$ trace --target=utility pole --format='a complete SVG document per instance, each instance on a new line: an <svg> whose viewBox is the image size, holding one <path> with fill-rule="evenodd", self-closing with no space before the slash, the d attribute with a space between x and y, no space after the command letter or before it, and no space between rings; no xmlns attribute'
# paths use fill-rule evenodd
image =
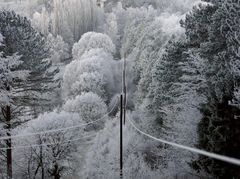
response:
<svg viewBox="0 0 240 179"><path fill-rule="evenodd" d="M123 82L122 87L123 87L122 92L124 96L123 97L123 114L124 124L125 126L126 116L126 103L127 99L126 94L126 59L124 55L123 64L123 69L122 84Z"/></svg>
<svg viewBox="0 0 240 179"><path fill-rule="evenodd" d="M120 178L123 178L123 122L125 126L126 114L126 59L124 56L123 63L122 80L122 92L120 98Z"/></svg>
<svg viewBox="0 0 240 179"><path fill-rule="evenodd" d="M121 93L120 100L120 178L122 179L123 177L123 96Z"/></svg>

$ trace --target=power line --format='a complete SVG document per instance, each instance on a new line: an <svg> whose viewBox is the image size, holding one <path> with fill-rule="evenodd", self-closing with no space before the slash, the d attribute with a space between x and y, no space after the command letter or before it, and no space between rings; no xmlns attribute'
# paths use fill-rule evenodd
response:
<svg viewBox="0 0 240 179"><path fill-rule="evenodd" d="M187 150L191 152L206 156L212 158L223 161L228 163L233 164L240 166L240 159L238 159L230 157L217 154L213 153L198 149L186 146L171 142L161 139L159 139L148 134L142 131L138 128L134 124L129 118L128 120L129 122L133 128L141 134L148 137L152 139L160 142L166 144L182 149Z"/></svg>
<svg viewBox="0 0 240 179"><path fill-rule="evenodd" d="M69 143L78 141L84 139L89 138L95 136L93 133L92 135L86 136L83 137L70 140L62 141L64 142L49 143L38 144L28 145L21 145L14 147L6 148L8 147L4 148L0 148L0 150L4 150L13 149L11 150L16 149L21 149L35 147L46 146L50 146L59 144L63 145L61 144L69 144Z"/></svg>
<svg viewBox="0 0 240 179"><path fill-rule="evenodd" d="M8 136L0 137L0 140L5 140L12 139L21 138L37 135L41 135L51 133L66 131L71 129L75 129L78 128L92 124L93 124L100 121L110 114L115 108L118 102L118 98L116 101L116 102L113 107L109 112L99 119L94 121L83 124L81 124L73 126L62 128L55 129L49 130L33 133L26 134L22 135Z"/></svg>

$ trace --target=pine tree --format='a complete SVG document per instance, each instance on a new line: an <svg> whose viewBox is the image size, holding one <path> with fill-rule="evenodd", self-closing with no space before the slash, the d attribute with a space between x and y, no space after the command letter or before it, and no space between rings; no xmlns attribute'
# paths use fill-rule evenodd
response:
<svg viewBox="0 0 240 179"><path fill-rule="evenodd" d="M31 27L30 21L25 18L18 15L12 11L0 11L0 32L3 36L3 44L0 48L2 52L1 59L1 85L0 85L2 94L4 94L5 100L1 100L1 119L4 121L6 130L8 136L11 136L12 129L29 119L28 117L33 114L33 110L35 106L40 106L47 103L46 99L42 98L42 94L51 90L48 86L56 87L52 85L54 75L57 71L57 69L50 69L52 63L47 59L48 55L48 50L45 46L45 38ZM9 178L12 178L12 149L7 149L7 173ZM7 147L12 147L11 139L6 140Z"/></svg>
<svg viewBox="0 0 240 179"><path fill-rule="evenodd" d="M25 80L28 75L28 71L17 70L18 66L23 62L21 60L20 62L20 57L15 54L13 56L9 56L5 58L3 56L1 52L0 61L0 81L1 79L0 88L0 109L1 107L0 121L4 124L3 126L6 131L7 136L11 136L11 130L13 126L12 122L12 118L14 118L16 114L12 114L13 108L14 110L18 107L14 105L11 105L15 102L14 101L16 98L15 89L12 88L13 84L16 83L20 82ZM12 176L12 153L11 149L7 149L7 174L10 179ZM11 139L7 140L6 141L6 145L10 148L12 147L12 143Z"/></svg>

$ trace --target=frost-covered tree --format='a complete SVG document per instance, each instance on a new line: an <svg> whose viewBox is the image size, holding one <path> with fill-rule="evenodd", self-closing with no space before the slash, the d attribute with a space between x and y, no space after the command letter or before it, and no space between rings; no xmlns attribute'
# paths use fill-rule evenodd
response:
<svg viewBox="0 0 240 179"><path fill-rule="evenodd" d="M17 52L20 55L23 62L19 67L22 70L30 70L31 72L28 78L24 84L18 83L19 87L24 88L20 85L27 85L29 92L31 88L36 90L34 91L39 91L44 92L47 88L46 84L52 82L53 76L56 72L56 70L47 71L51 67L51 63L49 60L45 60L49 57L49 50L46 45L46 40L42 35L32 28L30 21L23 17L16 14L12 11L0 11L0 32L4 37L3 46L0 47L0 49L3 53L4 56L10 56ZM28 100L28 102L34 105L34 101Z"/></svg>
<svg viewBox="0 0 240 179"><path fill-rule="evenodd" d="M97 72L95 72L89 73L85 72L80 75L79 76L77 80L69 87L71 87L70 89L71 91L70 96L74 96L77 94L82 94L87 92L91 92L91 91L99 95L99 96L103 96L105 99L106 101L105 93L105 89L106 83L107 83L103 77L103 75Z"/></svg>
<svg viewBox="0 0 240 179"><path fill-rule="evenodd" d="M67 1L59 0L53 0L53 34L56 35L60 35L63 37L65 41L69 42L67 38L71 35L72 37L73 42L72 43L76 42L80 39L81 35L89 31L91 31L96 30L97 26L98 23L102 16L101 13L102 15L101 9L98 8L95 1L93 0L86 1L84 0L65 0Z"/></svg>
<svg viewBox="0 0 240 179"><path fill-rule="evenodd" d="M53 83L53 75L58 71L55 69L49 70L52 63L45 59L48 57L48 50L46 49L44 37L32 28L29 20L16 14L11 11L0 11L0 33L4 36L3 40L3 44L0 48L1 54L1 92L1 114L1 119L5 124L7 135L11 136L11 130L29 118L21 118L27 115L34 114L33 107L42 105L44 101L41 95L42 92L47 92L51 89L48 85ZM7 149L7 160L8 176L12 178L12 153L11 149ZM12 146L11 140L7 140L6 143L8 147Z"/></svg>
<svg viewBox="0 0 240 179"><path fill-rule="evenodd" d="M80 96L76 96L74 99L70 100L69 100L64 104L63 109L68 112L71 112L78 113L81 119L87 123L101 119L107 112L107 107L103 100L98 95L91 92L87 93L85 93ZM105 119L100 120L100 121L89 126L87 126L87 129L93 128L94 129L99 129L103 128L104 122Z"/></svg>
<svg viewBox="0 0 240 179"><path fill-rule="evenodd" d="M20 59L21 57L15 54L12 56L3 57L3 53L0 53L0 82L1 80L0 87L0 106L1 110L0 119L0 123L2 123L1 128L1 135L4 135L11 136L11 132L13 127L16 127L14 126L20 122L15 120L19 113L18 109L17 111L15 110L22 106L19 106L16 102L15 104L15 100L19 98L20 93L19 95L18 91L19 89L15 84L20 82L24 82L27 78L29 75L29 71L18 70L19 64L20 66L22 62L23 63ZM2 153L0 153L7 157L1 162L6 161L7 165L7 176L11 178L12 176L12 153L11 149L7 149L9 150L6 150L6 154ZM11 139L4 141L7 143L5 145L11 148L12 147L12 143ZM3 144L2 141L1 144Z"/></svg>
<svg viewBox="0 0 240 179"><path fill-rule="evenodd" d="M25 70L18 70L19 66L24 62L19 59L22 57L16 54L12 54L14 55L12 56L3 57L3 55L1 52L0 59L1 57L0 66L1 71L0 76L1 81L0 86L0 92L1 90L0 97L0 106L3 108L12 104L14 105L14 99L17 98L17 92L18 88L13 88L15 87L15 83L25 81L29 75L29 71Z"/></svg>
<svg viewBox="0 0 240 179"><path fill-rule="evenodd" d="M219 12L224 18L221 20L225 23L224 24L222 28L226 28L229 29L226 34L227 38L228 49L232 52L231 62L230 63L234 78L235 82L234 87L235 94L234 92L234 100L238 101L237 103L239 103L237 95L237 94L239 90L239 79L240 81L239 71L240 49L239 50L240 44L240 31L238 27L238 25L240 22L238 12L240 8L240 3L230 0L228 0L223 2L223 4L220 9Z"/></svg>
<svg viewBox="0 0 240 179"><path fill-rule="evenodd" d="M146 33L145 28L149 26L156 16L156 9L155 11L152 7L146 8L141 7L143 8L139 8L133 9L135 8L130 8L127 15L128 17L124 31L123 43L122 48L122 55L127 55L131 53L132 51L136 46L138 40Z"/></svg>
<svg viewBox="0 0 240 179"><path fill-rule="evenodd" d="M134 79L132 84L137 85L137 93L136 95L139 103L142 103L142 101L146 96L148 92L148 88L151 81L151 70L153 66L155 61L161 57L161 54L167 42L171 37L174 33L177 37L182 35L183 31L178 22L182 15L174 14L164 14L158 15L157 11L151 7L147 8L141 8L137 8L135 9L131 8L127 10L128 18L125 28L123 39L122 50L122 57L128 57L128 61L132 61L134 63L132 71Z"/></svg>
<svg viewBox="0 0 240 179"><path fill-rule="evenodd" d="M76 60L67 65L63 78L63 91L65 98L68 97L73 97L81 94L85 92L89 92L91 91L97 94L102 97L106 100L108 99L107 88L111 90L111 86L113 86L111 82L112 80L113 81L111 74L107 73L110 69L106 67L110 67L112 66L108 64L112 62L111 61L107 61L107 59L101 59L100 55L92 59L86 58L85 60L79 61Z"/></svg>
<svg viewBox="0 0 240 179"><path fill-rule="evenodd" d="M118 26L116 14L112 13L108 13L110 14L106 14L106 20L104 28L104 32L112 39L113 43L117 46L119 46L118 42L119 42L118 30Z"/></svg>
<svg viewBox="0 0 240 179"><path fill-rule="evenodd" d="M164 50L167 43L171 38L173 34L179 38L181 38L183 31L183 29L179 26L178 22L181 16L175 15L166 14L155 18L149 26L145 27L144 34L137 42L137 46L134 51L135 55L135 59L134 76L135 77L134 81L137 85L137 99L140 104L147 95L149 90L148 89L151 82L151 72L155 62L161 59Z"/></svg>
<svg viewBox="0 0 240 179"><path fill-rule="evenodd" d="M5 162L6 158L4 156L4 151L0 151L0 160L1 162ZM1 121L0 126L1 133L0 131L0 136L4 135L5 131L2 129L4 129L4 125ZM4 168L1 167L0 170L0 172L3 178L5 175L4 171L3 173ZM3 37L1 33L0 34L0 47L2 45ZM4 146L4 143L1 142L0 145L1 147ZM3 96L4 95L1 95L0 99L1 97L1 101Z"/></svg>
<svg viewBox="0 0 240 179"><path fill-rule="evenodd" d="M112 41L110 37L105 34L98 33L94 32L87 32L89 33L85 33L78 42L74 44L72 52L72 55L74 59L80 59L83 54L88 51L92 49L97 49L101 48L102 49L106 52L110 54L114 55L115 51L115 46Z"/></svg>
<svg viewBox="0 0 240 179"><path fill-rule="evenodd" d="M17 160L16 161L14 176L24 178L55 178L57 179L74 174L76 171L74 165L76 165L75 154L81 141L83 145L84 140L83 136L84 138L83 128L70 129L72 130L53 132L55 133L49 133L38 135L33 136L15 141L16 145L25 145L31 147L25 148L18 148L14 149L14 154ZM17 130L21 135L38 132L43 132L47 130L54 130L56 129L74 126L78 124L82 124L83 122L77 113L60 112L54 111L53 112L41 114L37 119L34 119L27 123L25 129ZM81 138L82 136L82 140L75 140Z"/></svg>
<svg viewBox="0 0 240 179"><path fill-rule="evenodd" d="M156 9L158 9L161 11L165 11L173 13L178 11L181 12L186 12L191 9L191 7L195 4L199 2L198 0L160 0L162 1L156 0L137 0L139 1L131 0L107 0L105 3L106 9L108 10L115 6L118 2L121 2L124 8L130 8L145 7L152 6Z"/></svg>
<svg viewBox="0 0 240 179"><path fill-rule="evenodd" d="M107 121L105 129L99 132L93 141L93 145L89 149L86 155L87 155L86 165L83 170L83 176L89 178L115 178L119 177L119 166L114 162L119 160L119 156L115 154L119 152L119 133L118 116L112 120ZM125 134L123 142L124 150L124 177L129 178L158 178L160 172L161 174L162 172L161 168L157 168L158 159L162 156L156 154L159 149L157 148L157 144L142 137L132 129L128 122L127 122L123 132ZM129 113L126 118L133 120L134 117ZM108 169L111 168L111 170Z"/></svg>
<svg viewBox="0 0 240 179"><path fill-rule="evenodd" d="M91 91L97 94L102 97L105 101L109 101L116 89L114 81L114 76L113 66L115 63L113 59L112 53L115 51L115 47L111 40L107 35L91 32L84 34L78 43L74 45L73 52L73 56L75 60L70 63L66 68L63 78L63 89L64 97L73 97L85 92L89 92ZM85 39L90 36L90 40Z"/></svg>
<svg viewBox="0 0 240 179"><path fill-rule="evenodd" d="M123 8L121 3L119 3L112 9L112 13L115 15L117 24L117 34L118 40L116 44L115 44L119 54L118 54L120 57L120 50L118 49L121 49L123 36L124 34L124 30L126 25L127 17L128 19L127 11ZM111 22L114 24L115 23L114 21L116 20L112 19L113 20L115 20ZM112 26L115 27L115 26L116 25Z"/></svg>
<svg viewBox="0 0 240 179"><path fill-rule="evenodd" d="M50 33L49 33L46 39L46 45L49 49L49 55L50 55L49 59L52 63L52 69L57 68L59 69L59 71L54 77L55 80L60 82L58 83L59 88L55 88L51 93L51 94L47 96L50 100L51 98L52 108L51 106L52 109L56 107L56 106L60 106L62 103L62 93L61 95L62 90L61 89L63 76L66 64L68 63L71 58L69 57L71 56L70 54L69 45L63 41L62 37L60 36L55 37Z"/></svg>
<svg viewBox="0 0 240 179"><path fill-rule="evenodd" d="M42 9L41 13L37 12L34 13L32 18L32 22L33 26L34 27L40 32L46 35L49 33L50 29L50 23L51 17L49 13L47 12L45 7L43 8Z"/></svg>
<svg viewBox="0 0 240 179"><path fill-rule="evenodd" d="M178 100L181 99L181 93L184 92L180 85L180 79L183 74L179 63L183 63L186 58L183 53L186 48L184 43L179 42L172 42L170 41L166 48L165 52L160 60L157 61L154 66L152 72L152 81L150 85L149 96L152 99L150 103L150 107L149 107L152 112L156 114L156 120L159 120L160 123L162 123L165 115L164 108L168 108L171 105L179 104L183 102Z"/></svg>
<svg viewBox="0 0 240 179"><path fill-rule="evenodd" d="M143 8L131 8L126 11L126 21L123 34L122 37L121 55L122 58L127 58L127 64L128 64L127 68L130 72L130 73L127 73L129 77L131 72L131 75L132 80L128 82L129 84L129 88L134 89L138 83L139 82L142 70L143 69L147 70L149 68L145 66L140 69L140 65L143 60L140 59L144 59L148 64L150 66L153 64L149 61L153 59L147 57L150 48L145 48L143 47L148 47L150 44L148 40L148 38L144 38L150 34L151 34L148 28L151 26L156 16L156 12L153 8L149 7L150 8L145 8L141 7ZM156 33L153 38L158 37L156 38L160 37ZM148 84L143 84L142 87L147 85ZM158 26L156 29L158 29L161 31ZM154 32L157 32L155 30L154 28Z"/></svg>
<svg viewBox="0 0 240 179"><path fill-rule="evenodd" d="M28 2L29 12L29 16L33 18L34 25L40 30L47 33L50 32L55 36L59 35L63 37L64 41L72 45L72 44L80 39L81 35L89 31L97 30L99 25L103 18L103 13L102 9L97 7L95 0L83 1L85 0L45 0L41 1L33 0Z"/></svg>
<svg viewBox="0 0 240 179"><path fill-rule="evenodd" d="M239 113L239 109L229 104L234 98L234 89L239 80L236 78L232 69L232 64L237 64L232 61L238 62L237 53L239 46L237 42L239 37L239 31L236 27L236 20L239 16L237 12L240 6L238 1L221 1L209 0L207 5L204 5L194 8L192 12L187 16L183 26L186 30L186 34L188 41L192 48L199 52L198 55L206 61L205 77L207 86L206 90L207 102L202 107L203 118L199 125L199 146L209 151L239 158L239 153L237 149L239 141L237 137L239 133L239 123L234 119ZM230 177L239 177L239 167L234 166L201 156L193 165L198 170L204 169L208 173L220 178Z"/></svg>
<svg viewBox="0 0 240 179"><path fill-rule="evenodd" d="M154 135L179 142L181 137L193 136L196 132L196 124L201 116L196 108L193 108L193 104L181 104L188 97L184 90L185 90L181 77L182 67L181 61L187 61L187 58L182 58L186 49L185 44L177 43L178 39L185 39L182 37L184 30L180 27L179 20L184 16L177 14L158 14L158 11L150 7L146 8L130 8L126 10L127 18L124 28L122 50L122 58L127 57L127 80L129 96L127 102L134 101L136 113L140 113L138 124L142 125L144 130ZM168 147L159 148L159 152L154 153L151 157L156 157L158 161L154 164L165 169L164 174L171 170L170 162L176 167L176 171L184 171L184 167L191 171L187 165L187 161L191 161L191 157ZM176 46L167 42L175 35ZM147 106L153 102L152 97L159 100L155 105ZM185 129L184 124L189 127L188 133L181 133ZM172 100L164 99L164 95L171 96ZM189 144L193 145L195 140L188 140ZM181 161L181 157L186 157L186 161ZM192 121L195 112L196 120ZM161 72L160 65L165 70ZM180 105L182 108L181 112L178 110ZM163 125L162 118L166 119ZM151 96L152 89L155 93ZM136 99L130 99L135 95ZM177 151L180 155L174 155ZM165 51L165 47L170 49ZM146 112L151 108L151 112ZM162 158L157 158L160 154ZM164 84L160 83L164 80ZM153 75L154 71L157 74ZM162 86L164 90L160 89ZM170 90L167 89L171 86ZM159 115L160 113L165 115ZM148 165L147 161L145 164Z"/></svg>
<svg viewBox="0 0 240 179"><path fill-rule="evenodd" d="M151 73L151 82L148 89L148 95L144 100L147 111L150 111L153 121L149 121L149 124L158 126L159 128L152 127L152 132L160 133L157 135L163 135L165 139L172 135L177 143L183 135L183 138L188 138L187 136L196 136L196 132L197 124L201 117L198 107L204 99L203 94L199 93L203 91L205 80L203 71L204 67L204 63L200 61L202 59L196 57L197 62L192 59L191 53L186 51L188 46L184 38L182 39L173 39L169 41L162 55L154 64ZM195 144L195 140L185 140L191 145ZM182 160L176 157L173 161L177 164ZM188 125L188 132L182 132L186 127ZM181 153L188 161L190 156L185 156L185 154ZM191 118L196 114L195 118ZM171 148L167 150L171 150Z"/></svg>
<svg viewBox="0 0 240 179"><path fill-rule="evenodd" d="M48 34L46 41L47 41L47 45L49 46L49 52L51 56L51 60L54 65L57 65L61 63L66 63L66 61L68 61L70 57L69 46L66 42L64 42L63 38L60 36L59 35L55 37L51 34Z"/></svg>

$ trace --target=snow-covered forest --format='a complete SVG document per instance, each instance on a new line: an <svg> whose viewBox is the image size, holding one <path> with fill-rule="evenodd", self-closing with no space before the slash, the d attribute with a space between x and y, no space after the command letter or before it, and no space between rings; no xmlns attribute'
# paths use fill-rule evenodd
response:
<svg viewBox="0 0 240 179"><path fill-rule="evenodd" d="M122 108L126 111L126 120L123 126L123 179L192 179L209 178L236 179L240 178L240 0L0 0L0 179L114 179L120 177L120 120ZM161 142L160 139L225 157L221 160ZM126 96L120 106L120 96L123 92Z"/></svg>

